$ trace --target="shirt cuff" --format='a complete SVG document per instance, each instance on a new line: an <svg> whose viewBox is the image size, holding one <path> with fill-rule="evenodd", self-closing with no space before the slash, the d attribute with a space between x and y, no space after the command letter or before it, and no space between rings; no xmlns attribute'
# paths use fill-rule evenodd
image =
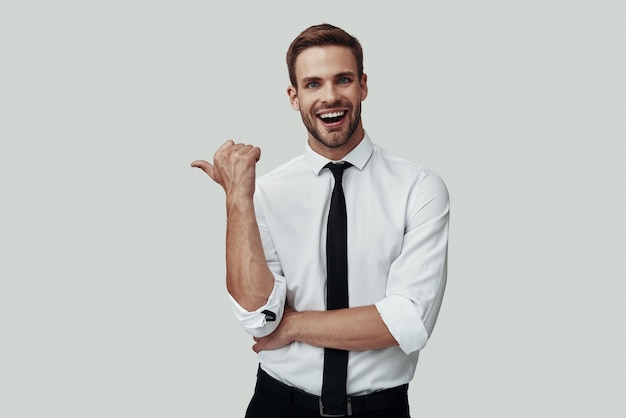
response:
<svg viewBox="0 0 626 418"><path fill-rule="evenodd" d="M376 307L383 321L392 335L398 343L403 352L408 355L423 348L428 340L428 333L423 323L420 310L415 304L405 297L395 295L391 295L375 304Z"/></svg>
<svg viewBox="0 0 626 418"><path fill-rule="evenodd" d="M272 333L278 326L282 318L284 312L286 289L286 285L284 280L274 280L274 287L265 305L252 312L245 310L229 293L228 296L231 302L236 317L246 332L255 337L263 337Z"/></svg>

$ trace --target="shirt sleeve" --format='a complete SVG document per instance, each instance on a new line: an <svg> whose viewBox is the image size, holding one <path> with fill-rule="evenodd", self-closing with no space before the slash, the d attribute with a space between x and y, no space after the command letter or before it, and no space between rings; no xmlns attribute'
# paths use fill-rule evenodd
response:
<svg viewBox="0 0 626 418"><path fill-rule="evenodd" d="M233 310L238 321L246 332L255 337L262 337L268 335L274 331L282 318L284 311L284 302L281 303L281 293L285 293L285 281L275 280L274 287L265 305L254 311L250 312L241 307L235 299L230 294L228 295L233 307Z"/></svg>
<svg viewBox="0 0 626 418"><path fill-rule="evenodd" d="M385 298L375 305L390 332L405 353L409 354L423 348L433 330L440 309L447 278L447 254L449 207L449 198L445 183L433 173L427 173L421 181L416 182L409 197L409 209L407 213L407 221L401 253L391 264L389 272Z"/></svg>
<svg viewBox="0 0 626 418"><path fill-rule="evenodd" d="M254 311L247 311L229 294L229 298L232 304L235 315L245 331L255 337L262 337L271 334L278 326L283 316L286 298L286 284L274 245L270 235L263 215L262 206L259 202L258 195L259 194L255 193L255 211L260 234L265 255L268 265L274 276L274 287L266 303L261 307Z"/></svg>

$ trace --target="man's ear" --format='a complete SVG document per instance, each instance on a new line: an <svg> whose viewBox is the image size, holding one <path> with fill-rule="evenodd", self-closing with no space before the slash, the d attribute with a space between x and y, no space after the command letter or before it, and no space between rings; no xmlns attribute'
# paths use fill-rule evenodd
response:
<svg viewBox="0 0 626 418"><path fill-rule="evenodd" d="M365 100L368 94L367 79L367 74L363 73L359 83L360 83L361 93L361 101Z"/></svg>
<svg viewBox="0 0 626 418"><path fill-rule="evenodd" d="M300 110L298 97L297 94L297 89L293 86L289 86L287 89L287 93L289 97L290 103L293 109L297 111L299 111Z"/></svg>

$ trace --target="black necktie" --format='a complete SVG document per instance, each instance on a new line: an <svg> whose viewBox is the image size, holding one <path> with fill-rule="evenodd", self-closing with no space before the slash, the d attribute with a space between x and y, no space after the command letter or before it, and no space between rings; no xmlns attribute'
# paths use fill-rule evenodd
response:
<svg viewBox="0 0 626 418"><path fill-rule="evenodd" d="M329 163L325 167L329 168L335 177L335 183L332 194L327 227L327 243L326 247L327 267L327 310L339 309L348 307L348 275L347 252L347 220L345 200L342 185L342 180L344 169L351 167L350 163L337 164ZM346 385L348 358L349 351L327 348L325 350L321 403L324 414L333 415L347 415L346 394Z"/></svg>

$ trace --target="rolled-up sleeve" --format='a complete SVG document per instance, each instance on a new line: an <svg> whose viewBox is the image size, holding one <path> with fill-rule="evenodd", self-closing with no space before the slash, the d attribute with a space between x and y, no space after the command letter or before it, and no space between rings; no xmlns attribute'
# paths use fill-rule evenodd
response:
<svg viewBox="0 0 626 418"><path fill-rule="evenodd" d="M235 315L245 331L255 337L262 337L271 334L278 326L283 316L286 298L286 284L274 245L267 227L263 214L262 205L259 203L258 194L255 194L255 212L267 264L274 276L274 287L265 304L261 307L254 311L247 311L229 294L229 298L232 304Z"/></svg>
<svg viewBox="0 0 626 418"><path fill-rule="evenodd" d="M389 272L385 298L375 305L390 332L405 353L409 354L423 348L432 332L440 309L447 278L447 254L449 210L449 198L445 183L433 173L428 173L416 182L409 196L405 234L400 255L392 262Z"/></svg>
<svg viewBox="0 0 626 418"><path fill-rule="evenodd" d="M268 335L274 331L282 318L284 311L284 295L286 292L284 278L275 276L275 280L274 287L265 305L252 312L246 310L238 304L236 300L229 294L229 296L236 317L245 331L255 337L262 337Z"/></svg>

